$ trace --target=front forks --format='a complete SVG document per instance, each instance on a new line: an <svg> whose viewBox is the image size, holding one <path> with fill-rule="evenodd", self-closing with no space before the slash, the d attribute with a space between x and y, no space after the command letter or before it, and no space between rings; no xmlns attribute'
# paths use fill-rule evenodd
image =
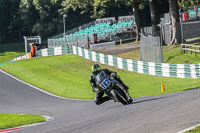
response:
<svg viewBox="0 0 200 133"><path fill-rule="evenodd" d="M117 102L118 102L118 101L115 91L112 89L110 92L114 101Z"/></svg>

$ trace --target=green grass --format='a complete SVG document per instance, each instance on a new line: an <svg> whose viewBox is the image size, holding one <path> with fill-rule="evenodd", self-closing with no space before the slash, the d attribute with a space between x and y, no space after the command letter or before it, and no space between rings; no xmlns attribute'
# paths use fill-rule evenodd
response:
<svg viewBox="0 0 200 133"><path fill-rule="evenodd" d="M6 63L15 58L19 56L24 55L24 52L3 52L5 53L0 53L0 64Z"/></svg>
<svg viewBox="0 0 200 133"><path fill-rule="evenodd" d="M200 126L198 127L195 128L195 129L185 132L186 133L200 133Z"/></svg>
<svg viewBox="0 0 200 133"><path fill-rule="evenodd" d="M193 54L188 53L186 54L181 54L180 48L179 44L178 46L166 47L164 47L163 54L163 58L165 63L178 64L196 64L200 63L200 57L198 54L195 58L194 52Z"/></svg>
<svg viewBox="0 0 200 133"><path fill-rule="evenodd" d="M5 129L12 128L20 126L25 125L36 123L43 122L45 121L45 118L41 116L37 115L26 115L10 114L0 114L0 130Z"/></svg>
<svg viewBox="0 0 200 133"><path fill-rule="evenodd" d="M34 85L47 91L57 95L71 98L92 99L94 98L94 94L91 90L91 87L89 83L90 69L94 62L87 60L75 55L62 55L64 56L44 57L27 60L22 61L17 63L0 66L4 70L21 79ZM156 95L163 94L161 91L161 82L163 82L165 86L166 90L164 93L171 93L200 87L200 79L189 79L171 78L161 77L135 73L117 69L104 65L101 67L105 67L117 72L125 83L130 86L130 95L133 97L138 97L152 95Z"/></svg>
<svg viewBox="0 0 200 133"><path fill-rule="evenodd" d="M117 56L123 58L136 60L140 60L140 50L135 50L133 51L126 52L124 53L116 54L113 56Z"/></svg>
<svg viewBox="0 0 200 133"><path fill-rule="evenodd" d="M163 48L163 59L164 63L177 64L196 64L200 63L200 55L198 55L195 57L194 53L192 54L189 53L185 54L181 54L180 47L180 45L176 45L174 46L169 47L165 46ZM140 50L136 50L132 51L124 53L116 54L115 56L121 57L124 58L136 60L140 60Z"/></svg>

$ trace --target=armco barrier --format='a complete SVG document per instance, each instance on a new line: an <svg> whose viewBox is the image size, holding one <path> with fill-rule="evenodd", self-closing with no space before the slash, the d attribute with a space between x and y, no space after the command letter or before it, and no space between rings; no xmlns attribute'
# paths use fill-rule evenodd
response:
<svg viewBox="0 0 200 133"><path fill-rule="evenodd" d="M82 57L98 63L105 64L133 72L145 74L161 76L167 77L186 78L199 78L200 76L200 64L170 64L162 63L146 62L133 60L129 59L125 59L110 55L99 53L82 48L75 46L70 46L68 47L58 47L45 49L38 51L37 52L38 56L51 56L58 55L71 54L75 54Z"/></svg>

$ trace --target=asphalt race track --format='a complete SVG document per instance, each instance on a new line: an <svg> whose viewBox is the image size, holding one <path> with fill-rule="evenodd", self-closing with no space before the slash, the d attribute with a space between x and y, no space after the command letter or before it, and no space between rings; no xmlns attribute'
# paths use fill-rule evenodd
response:
<svg viewBox="0 0 200 133"><path fill-rule="evenodd" d="M164 95L135 98L133 104L124 106L122 104L109 101L99 106L95 105L94 101L78 100L72 100L60 99L46 94L20 82L0 72L0 113L34 114L49 116L53 117L54 120L36 126L30 127L15 131L13 133L175 133L186 128L193 126L200 123L200 89L190 90L178 93Z"/></svg>

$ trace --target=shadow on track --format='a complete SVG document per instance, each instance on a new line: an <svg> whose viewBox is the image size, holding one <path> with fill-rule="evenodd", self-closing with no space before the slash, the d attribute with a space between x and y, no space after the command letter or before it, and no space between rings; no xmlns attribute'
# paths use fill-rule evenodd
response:
<svg viewBox="0 0 200 133"><path fill-rule="evenodd" d="M134 99L133 98L133 103L130 104L136 104L146 102L157 100L167 98L169 97L158 97L160 98L155 98L143 100L135 102L134 103Z"/></svg>
<svg viewBox="0 0 200 133"><path fill-rule="evenodd" d="M134 102L134 97L133 99L133 103L126 105L122 105L120 102L119 104L108 107L108 108L112 108L116 107L125 106L137 104L141 103L146 102L157 100L171 97L172 96L166 96L164 97L154 98L143 100L138 101Z"/></svg>

